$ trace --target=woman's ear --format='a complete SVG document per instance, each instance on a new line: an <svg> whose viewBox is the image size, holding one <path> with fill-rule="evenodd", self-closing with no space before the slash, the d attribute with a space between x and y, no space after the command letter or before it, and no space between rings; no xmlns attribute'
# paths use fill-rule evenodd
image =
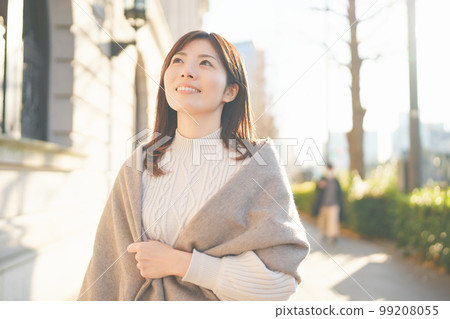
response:
<svg viewBox="0 0 450 319"><path fill-rule="evenodd" d="M238 84L230 84L232 85L228 85L224 93L223 100L223 102L228 103L234 100L236 97L239 91L239 87Z"/></svg>

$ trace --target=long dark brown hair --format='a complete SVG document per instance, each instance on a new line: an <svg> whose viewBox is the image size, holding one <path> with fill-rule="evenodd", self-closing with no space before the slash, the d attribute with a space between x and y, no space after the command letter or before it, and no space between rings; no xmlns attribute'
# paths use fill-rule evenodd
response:
<svg viewBox="0 0 450 319"><path fill-rule="evenodd" d="M147 170L151 168L151 173L155 176L160 176L166 173L158 166L158 162L171 144L177 128L177 112L171 108L167 102L164 85L164 75L174 55L183 49L183 47L194 40L201 39L208 39L213 46L226 70L227 76L227 85L237 84L239 88L238 94L233 101L224 104L223 110L221 116L221 132L220 137L225 147L230 149L230 140L235 141L240 146L247 150L245 153L241 152L240 148L236 146L236 150L242 155L235 157L236 160L242 160L253 154L246 148L250 145L256 145L256 138L252 121L252 116L249 101L249 95L246 76L243 64L239 55L235 47L225 39L218 34L201 31L192 31L181 37L174 45L166 57L161 72L159 89L157 95L156 118L153 131L153 135L149 143L143 146L146 154L144 166ZM163 143L157 143L164 138L169 140ZM247 147L244 143L243 140L247 141ZM148 149L153 150L150 153Z"/></svg>

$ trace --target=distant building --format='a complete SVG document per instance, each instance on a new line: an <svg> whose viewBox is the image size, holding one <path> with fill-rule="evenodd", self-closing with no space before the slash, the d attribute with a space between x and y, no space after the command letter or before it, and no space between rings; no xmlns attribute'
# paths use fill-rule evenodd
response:
<svg viewBox="0 0 450 319"><path fill-rule="evenodd" d="M378 157L378 151L379 153L378 144L378 134L377 132L369 131L365 131L364 134L363 148L364 150L364 160L365 168L366 172L369 172L375 168L379 164Z"/></svg>
<svg viewBox="0 0 450 319"><path fill-rule="evenodd" d="M421 165L422 169L421 174L421 185L430 180L448 185L450 182L450 131L445 131L443 123L426 123L420 122L420 132L422 152ZM392 134L393 146L393 157L399 159L402 169L406 171L406 166L409 159L409 113L402 113L399 118L399 128ZM402 171L401 177L407 178L407 174ZM401 185L407 185L402 182Z"/></svg>
<svg viewBox="0 0 450 319"><path fill-rule="evenodd" d="M409 114L401 114L399 117L399 126L397 130L393 132L392 137L392 145L393 147L392 152L392 156L396 158L404 158L408 156L404 154L409 150ZM422 129L420 133L423 134Z"/></svg>
<svg viewBox="0 0 450 319"><path fill-rule="evenodd" d="M348 151L348 141L345 132L331 132L329 135L329 141L328 145L329 153L329 159L333 164L337 170L349 170L350 165L350 161ZM364 154L364 162L367 173L378 165L378 136L377 132L366 131L364 134L363 146Z"/></svg>
<svg viewBox="0 0 450 319"><path fill-rule="evenodd" d="M256 48L253 42L248 41L246 42L234 43L234 44L244 62L247 73L247 81L249 86L250 96L250 102L253 112L257 135L259 138L268 137L274 138L277 134L277 130L274 124L274 118L266 109L270 106L267 97L265 77L265 61L264 52Z"/></svg>
<svg viewBox="0 0 450 319"><path fill-rule="evenodd" d="M333 164L336 170L348 170L350 165L348 151L348 144L345 132L330 132L329 137L328 145L329 153L329 159ZM326 154L326 152L323 153Z"/></svg>
<svg viewBox="0 0 450 319"><path fill-rule="evenodd" d="M209 10L209 0L162 0L161 3L165 15L170 29L175 41L187 32L201 29L203 15Z"/></svg>

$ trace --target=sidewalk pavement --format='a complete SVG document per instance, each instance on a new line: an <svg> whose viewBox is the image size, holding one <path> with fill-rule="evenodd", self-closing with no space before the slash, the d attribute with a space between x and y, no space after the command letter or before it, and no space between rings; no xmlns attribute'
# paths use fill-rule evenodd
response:
<svg viewBox="0 0 450 319"><path fill-rule="evenodd" d="M372 241L340 237L336 244L322 242L316 226L310 221L302 217L302 222L306 229L311 246L311 253L304 262L303 279L296 292L289 300L334 300L338 301L353 300L393 300L397 301L430 300L450 300L450 275L442 273L433 268L426 268L422 263L405 257L389 243L382 241Z"/></svg>

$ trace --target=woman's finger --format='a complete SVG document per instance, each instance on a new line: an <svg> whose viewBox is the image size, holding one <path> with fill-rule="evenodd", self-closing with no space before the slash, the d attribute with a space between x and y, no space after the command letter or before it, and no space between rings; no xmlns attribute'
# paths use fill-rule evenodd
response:
<svg viewBox="0 0 450 319"><path fill-rule="evenodd" d="M127 251L130 253L135 253L137 252L137 248L139 243L133 243L131 244L127 247Z"/></svg>

